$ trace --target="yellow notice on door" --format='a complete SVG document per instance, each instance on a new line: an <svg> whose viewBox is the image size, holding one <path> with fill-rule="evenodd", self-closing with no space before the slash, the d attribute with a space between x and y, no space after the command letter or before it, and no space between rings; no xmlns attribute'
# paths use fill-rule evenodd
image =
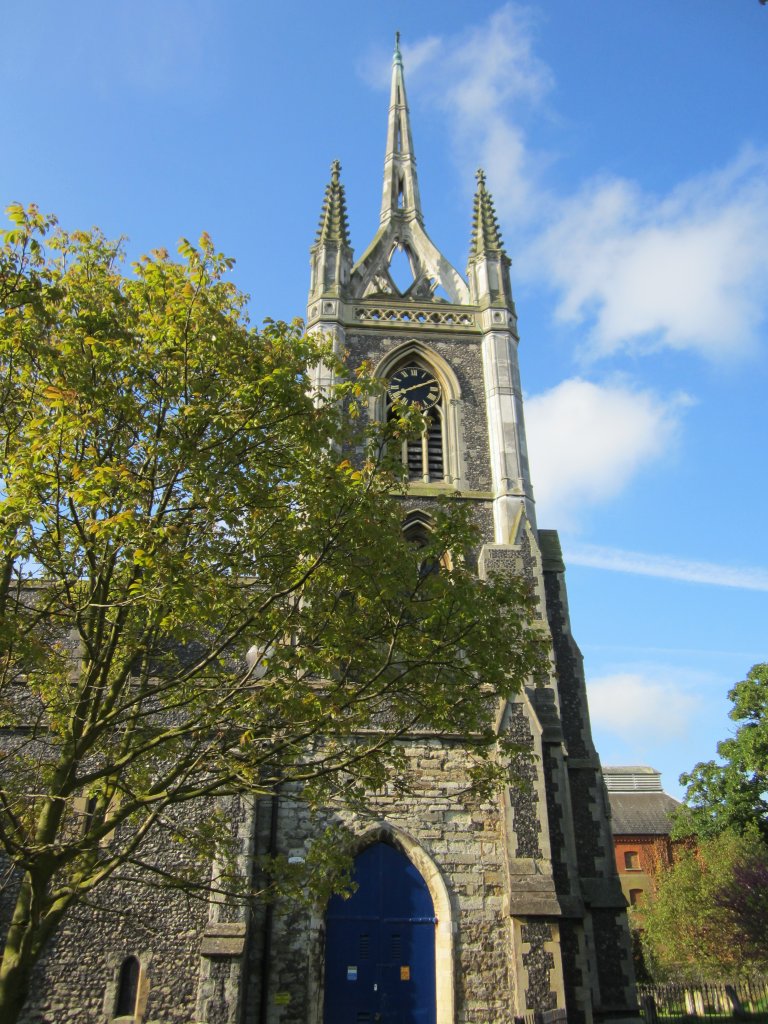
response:
<svg viewBox="0 0 768 1024"><path fill-rule="evenodd" d="M405 981L410 981L410 966L406 965L402 965L400 968L400 980Z"/></svg>

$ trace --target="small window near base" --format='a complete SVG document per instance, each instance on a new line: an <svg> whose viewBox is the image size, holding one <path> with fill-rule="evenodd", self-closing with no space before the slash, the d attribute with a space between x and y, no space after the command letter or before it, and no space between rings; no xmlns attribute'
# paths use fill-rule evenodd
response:
<svg viewBox="0 0 768 1024"><path fill-rule="evenodd" d="M135 1017L138 995L140 965L138 959L134 956L130 956L122 962L119 976L114 1017Z"/></svg>

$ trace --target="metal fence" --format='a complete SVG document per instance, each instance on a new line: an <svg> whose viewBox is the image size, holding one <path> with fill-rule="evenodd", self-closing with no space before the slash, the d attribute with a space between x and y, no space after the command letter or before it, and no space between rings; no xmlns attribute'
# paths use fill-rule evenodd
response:
<svg viewBox="0 0 768 1024"><path fill-rule="evenodd" d="M725 1021L761 1018L768 1021L768 978L759 978L720 984L686 984L638 985L638 995L642 1015L648 1024L665 1024L678 1020L686 1021L698 1019Z"/></svg>

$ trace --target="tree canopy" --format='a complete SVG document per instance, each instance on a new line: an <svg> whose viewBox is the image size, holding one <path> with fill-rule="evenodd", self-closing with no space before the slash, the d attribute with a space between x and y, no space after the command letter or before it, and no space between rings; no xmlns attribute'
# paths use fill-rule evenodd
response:
<svg viewBox="0 0 768 1024"><path fill-rule="evenodd" d="M768 664L762 663L752 667L744 680L736 684L728 693L732 706L729 717L738 724L734 736L718 743L717 752L721 760L698 763L691 772L682 774L680 782L687 787L684 806L678 814L675 829L675 835L695 834L704 837L716 835L727 829L741 833L757 827L764 841L768 840Z"/></svg>
<svg viewBox="0 0 768 1024"><path fill-rule="evenodd" d="M739 975L764 971L768 965L765 936L768 925L768 852L756 833L741 835L726 831L687 848L677 846L675 864L657 876L655 889L648 902L633 912L642 930L644 958L656 980L692 981L711 980L730 980Z"/></svg>
<svg viewBox="0 0 768 1024"><path fill-rule="evenodd" d="M477 580L473 564L479 540L460 501L438 507L426 551L407 544L402 533L400 441L420 424L418 411L403 409L384 425L367 421L368 398L380 387L364 366L350 370L296 324L250 325L245 298L226 277L233 264L204 235L197 246L182 241L179 261L155 250L125 272L122 247L96 231L66 233L32 207L12 206L0 253L0 720L6 738L0 756L0 848L16 868L18 897L0 968L0 1017L16 1020L32 966L70 908L125 871L149 878L155 870L147 840L159 827L174 832L173 808L204 798L240 793L265 794L290 783L314 806L341 795L352 802L389 780L403 785L398 739L412 727L463 736L475 757L474 782L489 787L508 777L505 737L496 736L498 701L512 694L540 664L541 638L523 582L510 579ZM214 817L177 832L204 857L227 838ZM339 382L330 394L312 394L310 369L321 360L333 365ZM203 872L192 870L184 881L197 885Z"/></svg>

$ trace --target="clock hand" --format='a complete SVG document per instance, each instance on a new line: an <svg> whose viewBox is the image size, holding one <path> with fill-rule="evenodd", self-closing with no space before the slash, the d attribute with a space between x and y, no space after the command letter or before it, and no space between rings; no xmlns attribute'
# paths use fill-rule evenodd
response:
<svg viewBox="0 0 768 1024"><path fill-rule="evenodd" d="M420 388L425 388L431 386L436 382L429 381L427 382L422 381L418 383L410 386L406 388L401 388L400 391L404 393Z"/></svg>

